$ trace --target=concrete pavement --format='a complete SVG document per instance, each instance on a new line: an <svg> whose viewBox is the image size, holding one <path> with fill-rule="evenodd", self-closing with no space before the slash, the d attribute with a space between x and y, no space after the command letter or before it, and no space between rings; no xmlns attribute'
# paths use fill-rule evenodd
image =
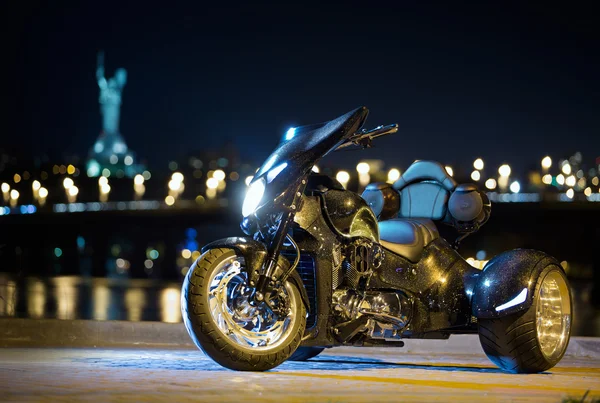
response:
<svg viewBox="0 0 600 403"><path fill-rule="evenodd" d="M362 348L344 347L329 349L311 361L302 363L288 362L271 371L263 373L244 373L225 370L206 357L195 348L181 323L98 321L78 321L11 319L0 319L0 354L0 402L48 401L59 402L92 401L96 402L119 401L282 402L344 402L431 401L454 402L471 401L546 402L579 401L587 393L585 402L600 401L600 341L595 338L572 338L567 353L559 365L543 374L519 375L503 373L484 356L477 335L452 336L447 340L406 340L405 348Z"/></svg>
<svg viewBox="0 0 600 403"><path fill-rule="evenodd" d="M579 401L587 393L586 403L600 398L600 363L597 359L568 357L547 373L531 375L518 375L502 373L485 358L478 355L434 354L406 354L400 349L334 348L307 362L300 363L288 362L271 371L263 373L244 373L225 370L196 350L124 349L0 348L0 401L7 402L43 401L62 402L90 401L97 402L125 401L148 402L160 401L179 402L191 401L200 402L391 402L405 401L418 402L461 402L466 401L489 402L546 402Z"/></svg>

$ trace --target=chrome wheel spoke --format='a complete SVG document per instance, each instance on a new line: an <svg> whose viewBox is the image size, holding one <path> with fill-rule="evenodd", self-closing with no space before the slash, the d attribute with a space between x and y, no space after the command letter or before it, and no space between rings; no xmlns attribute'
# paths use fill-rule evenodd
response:
<svg viewBox="0 0 600 403"><path fill-rule="evenodd" d="M296 319L291 308L285 316L280 317L263 303L257 306L251 305L248 298L246 284L247 278L246 273L241 270L244 263L242 258L233 256L220 263L209 280L208 302L212 318L221 332L233 342L241 347L266 350L276 347L287 339L292 330ZM287 302L289 306L293 306L297 303L295 294L289 289L290 285L286 285L282 294L276 297L276 302Z"/></svg>

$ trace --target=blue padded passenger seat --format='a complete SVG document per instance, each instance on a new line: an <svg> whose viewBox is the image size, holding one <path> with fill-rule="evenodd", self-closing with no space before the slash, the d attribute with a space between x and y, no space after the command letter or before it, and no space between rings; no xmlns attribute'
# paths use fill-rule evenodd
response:
<svg viewBox="0 0 600 403"><path fill-rule="evenodd" d="M400 192L400 198L401 202L400 206L399 217L411 218L426 218L434 220L439 220L443 219L447 211L447 203L451 192L453 191L457 184L441 164L433 161L416 161L410 166L398 180L394 183L393 187Z"/></svg>
<svg viewBox="0 0 600 403"><path fill-rule="evenodd" d="M420 258L425 247L431 242L439 237L439 233L433 220L441 220L446 216L448 200L452 191L456 188L457 184L441 164L433 161L417 161L412 164L392 186L400 193L400 207L397 218L379 222L380 242L383 247L404 257L413 262L417 262Z"/></svg>

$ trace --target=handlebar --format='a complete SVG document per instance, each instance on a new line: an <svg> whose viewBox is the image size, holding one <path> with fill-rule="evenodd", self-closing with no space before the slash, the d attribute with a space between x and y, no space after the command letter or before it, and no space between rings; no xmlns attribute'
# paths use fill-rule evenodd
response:
<svg viewBox="0 0 600 403"><path fill-rule="evenodd" d="M391 124L385 126L381 125L374 128L375 129L367 130L363 129L347 139L347 141L341 144L335 149L336 151L350 146L355 145L361 147L366 148L371 146L371 141L376 138L381 137L385 135L396 133L398 130L398 124Z"/></svg>

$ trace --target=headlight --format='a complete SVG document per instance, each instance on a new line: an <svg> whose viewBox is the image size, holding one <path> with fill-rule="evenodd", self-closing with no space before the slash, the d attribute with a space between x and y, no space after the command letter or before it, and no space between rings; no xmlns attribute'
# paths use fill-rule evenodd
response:
<svg viewBox="0 0 600 403"><path fill-rule="evenodd" d="M258 206L264 194L265 188L265 181L263 177L257 181L251 184L248 190L243 203L242 209L242 213L245 218L254 212Z"/></svg>

